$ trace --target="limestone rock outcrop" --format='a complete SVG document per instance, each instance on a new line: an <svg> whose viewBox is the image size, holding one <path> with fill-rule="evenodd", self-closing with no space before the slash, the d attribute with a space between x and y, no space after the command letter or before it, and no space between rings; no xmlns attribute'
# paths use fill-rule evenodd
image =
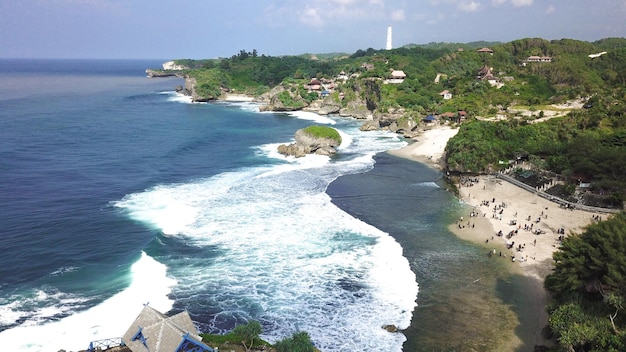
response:
<svg viewBox="0 0 626 352"><path fill-rule="evenodd" d="M197 94L196 89L197 83L195 78L189 77L185 77L185 82L183 87L177 87L177 92L191 97L193 102L206 102L212 100L211 98L204 97Z"/></svg>
<svg viewBox="0 0 626 352"><path fill-rule="evenodd" d="M328 156L336 153L336 148L339 144L336 139L328 138L322 138L314 136L306 132L305 129L301 129L295 132L295 138L296 142L288 145L283 144L278 147L278 152L284 155L290 156L301 157L305 156L309 154L326 155Z"/></svg>
<svg viewBox="0 0 626 352"><path fill-rule="evenodd" d="M308 103L301 97L287 88L289 87L277 86L260 98L260 101L264 101L268 103L260 108L261 111L274 111L278 112L295 111L300 110L308 106Z"/></svg>
<svg viewBox="0 0 626 352"><path fill-rule="evenodd" d="M149 78L164 77L178 76L178 73L173 71L156 70L150 69L146 69L145 72L146 74Z"/></svg>
<svg viewBox="0 0 626 352"><path fill-rule="evenodd" d="M328 96L321 100L321 101L319 105L319 108L317 113L321 115L337 114L340 112L341 108L341 102L337 101L332 97Z"/></svg>
<svg viewBox="0 0 626 352"><path fill-rule="evenodd" d="M365 101L357 97L356 99L348 102L346 107L340 109L339 114L341 116L347 117L348 116L353 117L357 119L364 120L371 120L373 117L372 111L368 110Z"/></svg>
<svg viewBox="0 0 626 352"><path fill-rule="evenodd" d="M188 66L176 64L175 61L167 61L162 64L163 70L171 70L178 71L186 69L190 69L189 68Z"/></svg>

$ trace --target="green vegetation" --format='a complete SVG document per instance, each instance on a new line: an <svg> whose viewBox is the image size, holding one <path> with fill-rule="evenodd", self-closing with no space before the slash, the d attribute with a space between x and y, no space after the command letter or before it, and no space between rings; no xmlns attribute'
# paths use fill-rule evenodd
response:
<svg viewBox="0 0 626 352"><path fill-rule="evenodd" d="M194 76L197 82L196 90L198 95L211 99L215 99L221 95L221 87L224 86L229 85L229 77L223 73L225 72L215 68L210 69L198 70Z"/></svg>
<svg viewBox="0 0 626 352"><path fill-rule="evenodd" d="M530 124L523 120L511 119L496 122L472 121L463 124L458 134L449 141L446 150L446 156L450 171L479 173L493 171L509 166L508 161L519 158L532 159L537 167L559 174L567 181L574 183L579 181L590 182L594 193L611 195L594 205L620 207L626 197L626 121L623 117L626 106L625 102L602 102L603 99L593 98L594 108L571 113L567 116L552 119L543 123Z"/></svg>
<svg viewBox="0 0 626 352"><path fill-rule="evenodd" d="M556 265L554 272L546 278L545 287L552 294L553 302L548 308L550 316L549 325L560 346L568 351L622 351L626 350L626 282L626 213L621 212L605 221L590 225L582 235L569 236L564 239L561 249L553 254Z"/></svg>
<svg viewBox="0 0 626 352"><path fill-rule="evenodd" d="M218 346L220 350L226 347L230 347L231 345L238 346L242 346L247 352L254 348L264 348L272 345L258 337L262 331L261 324L257 321L251 321L247 324L236 326L234 330L229 333L223 335L201 334L202 340L204 343L214 347Z"/></svg>
<svg viewBox="0 0 626 352"><path fill-rule="evenodd" d="M491 43L481 42L466 44L442 43L432 43L420 46L412 45L392 50L359 50L351 55L339 54L307 54L299 56L271 57L243 50L229 58L206 60L176 60L176 63L192 68L184 73L196 78L199 86L206 85L208 94L207 98L216 97L216 87L257 95L286 81L301 89L313 78L333 78L343 71L348 75L359 74L358 80L368 78L388 78L391 69L404 71L408 78L401 84L388 86L381 95L382 106L403 108L425 113L465 110L476 116L486 116L496 107L506 108L515 105L536 105L550 103L559 103L579 97L612 94L626 85L626 38L610 38L592 43L567 39L550 41L538 38L528 38L505 43ZM505 82L503 88L492 87L488 82L475 79L482 66L490 68L493 74ZM528 56L550 56L551 62L525 62ZM438 93L445 89L453 93L454 99L443 101ZM492 47L493 54L480 53L475 50L480 45ZM592 59L587 55L607 51L606 55ZM204 71L218 70L219 74L206 75ZM434 82L436 75L441 73L439 83ZM369 64L370 68L364 68L362 64Z"/></svg>
<svg viewBox="0 0 626 352"><path fill-rule="evenodd" d="M227 350L239 352L257 350L280 352L320 352L314 346L307 332L296 332L290 337L276 342L274 346L263 340L259 337L262 331L262 327L258 321L250 321L249 323L237 326L230 332L223 335L201 334L202 341L209 346L216 347L220 350Z"/></svg>
<svg viewBox="0 0 626 352"><path fill-rule="evenodd" d="M304 99L300 99L295 97L290 94L290 92L285 90L281 92L276 95L277 98L284 107L288 107L295 110L300 109L306 106Z"/></svg>
<svg viewBox="0 0 626 352"><path fill-rule="evenodd" d="M257 54L256 49L249 53L243 50L229 58L196 61L192 60L176 60L175 62L191 68L184 73L197 79L198 86L203 84L228 90L234 90L250 94L257 95L268 90L272 87L277 86L286 79L309 79L313 77L322 77L330 75L333 71L329 62L311 59L304 57L294 56L274 57ZM205 71L218 70L221 75L211 77L204 75Z"/></svg>
<svg viewBox="0 0 626 352"><path fill-rule="evenodd" d="M337 143L337 145L341 145L342 139L338 131L333 128L327 126L313 125L304 129L305 132L317 138L323 138L335 140Z"/></svg>
<svg viewBox="0 0 626 352"><path fill-rule="evenodd" d="M274 346L278 352L312 352L317 351L313 345L307 332L298 332L291 335L293 336L277 342Z"/></svg>
<svg viewBox="0 0 626 352"><path fill-rule="evenodd" d="M247 324L236 326L232 333L242 338L241 342L248 352L254 345L254 340L259 340L259 335L262 331L261 324L257 321L252 321Z"/></svg>

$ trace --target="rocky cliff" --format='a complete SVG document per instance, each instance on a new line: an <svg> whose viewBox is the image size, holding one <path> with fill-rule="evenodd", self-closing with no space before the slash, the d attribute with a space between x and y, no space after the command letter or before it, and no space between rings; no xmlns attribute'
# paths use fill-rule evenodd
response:
<svg viewBox="0 0 626 352"><path fill-rule="evenodd" d="M197 84L196 79L191 77L185 77L185 82L183 87L177 87L176 90L177 92L191 97L193 102L206 102L215 99L210 97L205 97L198 94L196 90Z"/></svg>
<svg viewBox="0 0 626 352"><path fill-rule="evenodd" d="M147 76L151 78L156 77L164 77L179 76L179 73L174 71L155 70L151 69L146 69L145 72Z"/></svg>
<svg viewBox="0 0 626 352"><path fill-rule="evenodd" d="M162 64L163 70L171 70L178 71L188 69L190 68L188 66L176 64L175 61L167 61Z"/></svg>

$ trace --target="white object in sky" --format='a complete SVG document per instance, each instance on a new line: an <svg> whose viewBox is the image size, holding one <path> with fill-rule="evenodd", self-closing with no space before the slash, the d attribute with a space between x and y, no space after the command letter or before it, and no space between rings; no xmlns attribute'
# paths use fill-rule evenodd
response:
<svg viewBox="0 0 626 352"><path fill-rule="evenodd" d="M387 31L386 46L386 50L391 50L392 48L392 27L390 26L388 26Z"/></svg>

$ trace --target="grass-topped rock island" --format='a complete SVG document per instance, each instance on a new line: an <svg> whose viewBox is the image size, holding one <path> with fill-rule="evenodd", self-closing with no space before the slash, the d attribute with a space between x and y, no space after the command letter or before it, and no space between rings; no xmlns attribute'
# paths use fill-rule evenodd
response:
<svg viewBox="0 0 626 352"><path fill-rule="evenodd" d="M342 139L338 131L330 127L317 125L313 125L296 131L295 136L295 143L288 145L283 144L278 147L278 153L289 156L302 157L308 154L327 155L331 155L336 153L335 147L340 146Z"/></svg>

